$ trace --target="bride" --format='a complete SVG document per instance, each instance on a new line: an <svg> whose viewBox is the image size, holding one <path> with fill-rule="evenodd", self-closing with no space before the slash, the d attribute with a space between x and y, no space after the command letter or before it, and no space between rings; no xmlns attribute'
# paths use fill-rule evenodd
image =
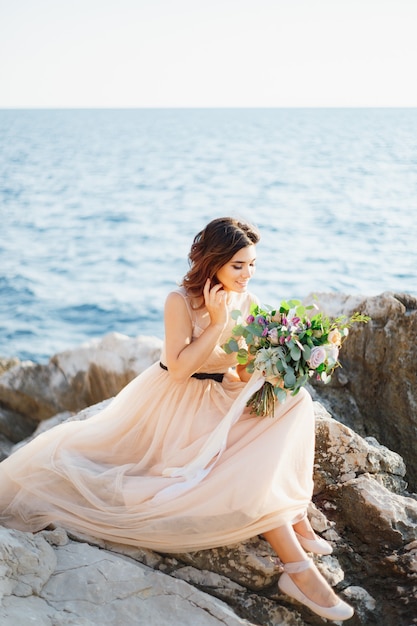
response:
<svg viewBox="0 0 417 626"><path fill-rule="evenodd" d="M353 616L353 608L337 597L306 553L329 554L332 547L314 533L306 515L313 489L314 419L311 398L304 389L275 408L275 418L253 417L245 402L263 382L236 363L236 353L228 354L220 347L227 341L235 324L230 312L238 308L245 318L255 297L246 289L255 270L258 233L252 225L228 217L215 219L195 236L189 255L190 267L179 288L167 295L164 314L165 339L160 362L154 364L127 385L102 412L87 420L67 422L40 435L0 464L0 521L8 527L35 532L52 524L108 540L168 552L188 551L228 545L262 534L283 563L284 571L278 583L280 590L329 620L345 620Z"/></svg>

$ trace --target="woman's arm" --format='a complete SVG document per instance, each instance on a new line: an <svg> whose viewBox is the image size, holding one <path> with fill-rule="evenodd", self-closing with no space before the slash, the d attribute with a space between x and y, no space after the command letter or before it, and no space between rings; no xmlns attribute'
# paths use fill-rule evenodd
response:
<svg viewBox="0 0 417 626"><path fill-rule="evenodd" d="M245 382L249 381L252 375L246 371L247 364L243 365L238 364L236 367L236 372L238 375L241 381Z"/></svg>
<svg viewBox="0 0 417 626"><path fill-rule="evenodd" d="M177 382L183 382L199 369L215 348L228 321L227 294L222 288L222 284L217 284L212 289L208 280L204 289L204 301L210 316L210 324L196 340L192 341L192 323L184 299L180 294L173 292L168 295L165 305L164 319L165 323L165 345L167 365L169 372Z"/></svg>

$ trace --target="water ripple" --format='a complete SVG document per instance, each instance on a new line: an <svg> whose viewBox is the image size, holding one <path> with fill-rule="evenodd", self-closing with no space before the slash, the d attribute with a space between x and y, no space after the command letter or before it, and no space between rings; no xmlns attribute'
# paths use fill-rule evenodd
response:
<svg viewBox="0 0 417 626"><path fill-rule="evenodd" d="M15 355L40 361L57 352L109 331L162 336L162 313L165 296L187 270L187 256L192 237L207 221L220 215L236 214L257 223L262 233L257 272L252 287L262 300L271 304L284 297L301 297L313 291L335 291L373 295L388 290L417 294L417 109L337 109L177 110L0 111L0 355Z"/></svg>

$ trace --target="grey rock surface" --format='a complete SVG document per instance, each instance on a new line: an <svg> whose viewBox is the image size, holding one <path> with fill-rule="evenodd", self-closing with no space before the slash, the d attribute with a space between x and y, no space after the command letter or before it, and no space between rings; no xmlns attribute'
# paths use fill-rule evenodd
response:
<svg viewBox="0 0 417 626"><path fill-rule="evenodd" d="M417 332L417 298L403 293L386 292L375 297L351 296L340 294L317 294L317 305L330 316L349 315L356 311L369 315L373 319L367 324L361 324L353 328L340 353L341 368L337 369L331 385L319 387L319 398L336 418L350 425L361 435L375 437L380 443L397 452L403 457L407 467L407 479L413 491L417 491L417 457L415 453L417 426L417 372L415 351Z"/></svg>

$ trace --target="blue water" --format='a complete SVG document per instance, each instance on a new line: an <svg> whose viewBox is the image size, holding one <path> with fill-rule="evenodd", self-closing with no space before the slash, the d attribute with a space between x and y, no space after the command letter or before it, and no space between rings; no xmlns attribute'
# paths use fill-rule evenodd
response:
<svg viewBox="0 0 417 626"><path fill-rule="evenodd" d="M263 236L258 251L258 271L250 287L266 304L319 291L374 295L387 290L417 294L417 109L235 109L150 110L0 110L0 354L43 362L53 354L114 330L132 336L142 334L163 337L162 314L165 296L187 270L187 254L194 234L210 219L223 215L238 215L257 223Z"/></svg>

